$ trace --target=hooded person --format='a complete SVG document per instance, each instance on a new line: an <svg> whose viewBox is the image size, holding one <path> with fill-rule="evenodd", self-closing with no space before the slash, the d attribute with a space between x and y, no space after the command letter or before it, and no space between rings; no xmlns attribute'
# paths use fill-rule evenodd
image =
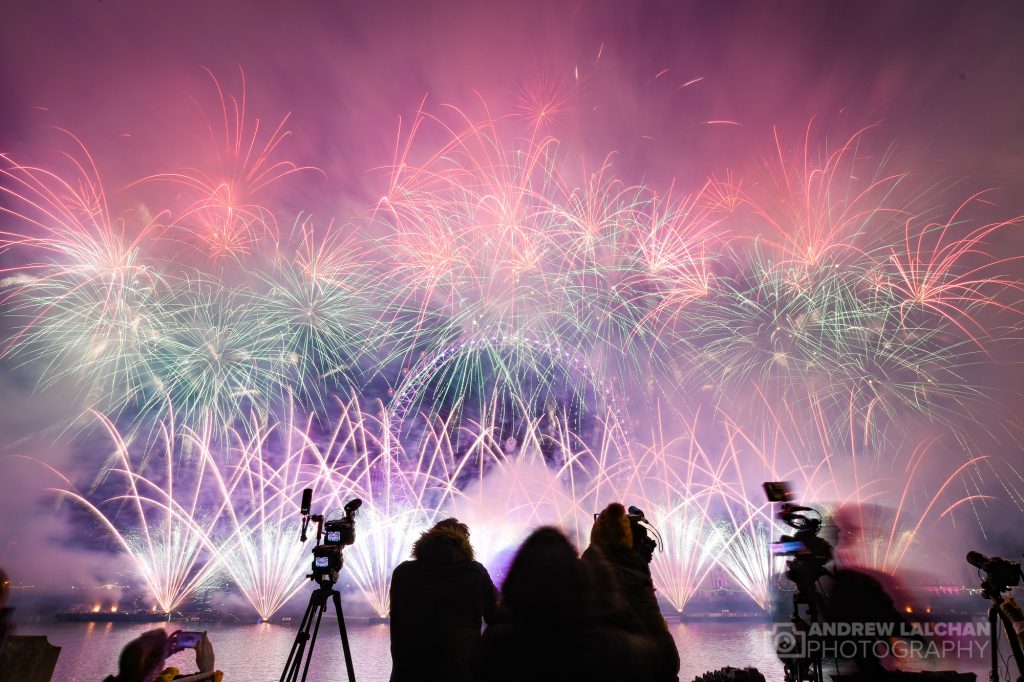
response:
<svg viewBox="0 0 1024 682"><path fill-rule="evenodd" d="M479 640L483 622L490 622L496 607L497 592L485 567L475 560L468 527L455 519L449 517L422 534L413 546L412 559L399 565L391 577L390 602L392 670L391 681L467 682L472 680L472 655Z"/></svg>
<svg viewBox="0 0 1024 682"><path fill-rule="evenodd" d="M658 653L657 671L655 677L658 682L678 680L680 661L677 647L659 607L652 580L649 563L650 559L634 548L631 524L624 505L617 503L612 503L599 513L592 528L590 546L583 552L582 559L595 565L606 562L611 568L620 590L647 634L656 641Z"/></svg>
<svg viewBox="0 0 1024 682"><path fill-rule="evenodd" d="M607 595L600 592L609 586L598 578L592 567L581 561L574 547L559 529L543 526L533 532L524 542L514 558L502 588L502 602L496 624L488 626L481 640L476 659L479 682L621 682L651 682L654 645L647 636L635 634L608 622L602 616Z"/></svg>

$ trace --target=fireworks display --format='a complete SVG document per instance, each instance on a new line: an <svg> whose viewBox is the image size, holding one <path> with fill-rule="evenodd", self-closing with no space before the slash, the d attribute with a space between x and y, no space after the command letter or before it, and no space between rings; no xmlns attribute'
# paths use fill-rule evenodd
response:
<svg viewBox="0 0 1024 682"><path fill-rule="evenodd" d="M893 513L857 525L862 536L838 549L845 560L891 574L904 565L923 532L956 524L974 524L997 495L1021 507L1017 473L984 450L1008 432L981 371L1016 340L1024 313L1018 255L999 247L1021 218L989 219L986 194L952 199L947 191L907 192L908 176L861 152L867 128L834 146L816 139L813 125L795 150L777 135L771 160L750 177L709 178L690 190L625 182L609 158L595 168L567 159L549 122L562 108L537 94L523 99L524 112L502 117L421 112L399 135L383 195L342 224L275 204L275 185L322 172L287 160L288 118L269 126L252 116L243 86L234 96L216 84L220 110L208 119L214 161L204 168L161 169L118 189L134 208L115 215L100 171L78 139L68 138L67 173L0 157L3 361L43 392L59 392L77 411L60 430L77 443L112 443L103 465L85 479L53 469L57 491L113 537L155 606L170 613L203 589L237 589L261 618L270 619L301 588L311 555L297 538L299 492L312 487L317 506L335 511L353 496L364 500L354 545L345 551L344 581L379 617L388 614L390 574L425 527L452 514L469 523L480 559L499 577L516 544L538 524L560 524L579 547L587 545L592 514L613 500L642 507L663 536L651 569L666 610L682 612L711 574L723 574L759 608L768 609L778 564L768 546L779 531L758 486L765 480L793 480L802 496L835 506L890 505Z"/></svg>

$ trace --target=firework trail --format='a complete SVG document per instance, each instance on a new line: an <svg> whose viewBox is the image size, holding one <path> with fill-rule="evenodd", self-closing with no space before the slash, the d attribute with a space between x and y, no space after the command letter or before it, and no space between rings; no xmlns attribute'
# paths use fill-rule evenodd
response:
<svg viewBox="0 0 1024 682"><path fill-rule="evenodd" d="M744 520L771 523L766 505L757 506L747 500L757 499L756 485L749 485L750 478L795 481L798 498L824 508L827 526L838 526L837 557L848 566L857 566L892 575L898 571L910 548L919 540L922 529L935 528L939 522L956 526L956 514L971 516L992 497L984 493L975 478L989 457L962 452L959 465L951 465L947 471L936 461L939 437L905 442L897 451L910 451L904 467L894 476L891 462L880 462L864 450L849 449L849 441L833 440L826 425L800 426L793 411L775 411L776 423L773 429L743 429L726 416L730 457L725 458L733 467L722 488L732 504L746 506L752 511L730 521L734 527ZM943 462L950 460L949 453L944 453ZM776 534L785 530L777 527Z"/></svg>
<svg viewBox="0 0 1024 682"><path fill-rule="evenodd" d="M61 492L86 507L118 538L160 608L168 612L180 606L192 592L221 574L236 586L263 619L269 619L303 586L310 548L298 542L296 501L302 488L311 487L329 515L354 496L364 500L355 545L347 550L344 577L379 617L389 613L390 573L408 556L419 533L450 514L471 525L480 559L498 577L516 544L537 524L559 524L582 547L587 543L593 511L616 499L643 507L664 540L651 565L656 587L672 608L681 613L717 565L760 607L767 608L780 561L770 554L770 541L781 532L751 480L796 479L806 502L825 505L831 516L840 516L845 538L838 547L841 561L894 574L923 528L991 497L980 493L954 493L963 476L986 458L969 458L932 493L918 474L932 443L922 444L910 461L902 487L892 487L893 479L868 478L856 459L835 463L827 450L821 463L808 464L796 453L810 444L790 442L792 428L761 441L725 420L711 426L727 435L720 450L708 449L700 420L692 418L684 435L671 439L655 433L655 446L636 446L624 453L611 435L593 449L563 421L534 420L513 436L497 422L463 423L461 438L453 438L451 424L438 423L411 452L394 441L387 411L380 405L370 414L353 398L336 402L331 431L318 435L313 415L278 428L255 425L248 436L236 431L234 445L225 451L210 431L188 434L180 444L173 442L174 428L166 427L161 451L138 458L108 421L104 421L118 449L104 485L123 482L124 492L98 503L66 486ZM869 503L890 500L896 507L885 526L873 523ZM186 484L173 478L182 458L192 465ZM123 509L103 511L117 504L135 511L133 521L126 522Z"/></svg>
<svg viewBox="0 0 1024 682"><path fill-rule="evenodd" d="M66 154L76 174L68 180L51 171L17 164L6 156L0 157L0 192L9 200L0 206L0 214L13 218L19 230L0 230L0 250L26 257L29 262L4 269L1 302L13 328L3 346L2 356L39 367L38 382L40 388L75 385L91 404L109 412L118 410L142 393L150 379L141 347L160 323L161 272L143 259L142 246L159 229L159 215L143 223L131 216L112 216L98 170L83 145L71 135L78 154Z"/></svg>
<svg viewBox="0 0 1024 682"><path fill-rule="evenodd" d="M23 365L39 366L38 388L77 386L88 408L156 423L175 412L175 423L183 427L199 426L210 414L224 437L234 424L248 425L247 414L254 410L265 417L295 394L313 407L323 406L326 393L348 390L358 374L357 360L371 348L368 341L378 331L376 311L369 302L369 278L342 231L331 226L315 234L308 219L295 228L303 248L298 258L280 256L256 263L252 285L237 286L199 271L177 268L143 254L140 241L155 230L148 224L136 241L127 244L100 208L84 223L85 202L102 206L100 194L63 196L73 185L36 169L12 166L7 176L22 179L37 195L18 197L36 207L48 196L54 203L41 218L4 209L22 222L51 224L46 238L23 238L7 232L5 249L29 249L47 259L8 271L1 302L13 329L4 344L4 355ZM62 182L60 191L30 181ZM98 184L85 184L89 192L99 193Z"/></svg>
<svg viewBox="0 0 1024 682"><path fill-rule="evenodd" d="M887 290L880 290L870 281L877 273L874 262L810 268L777 264L756 249L746 267L735 274L720 276L716 290L698 305L699 322L692 332L699 358L691 382L707 383L714 377L722 397L741 395L752 385L784 402L799 403L810 413L827 414L834 436L845 434L881 450L890 427L902 431L901 420L912 414L927 422L970 410L970 405L983 403L983 392L964 378L969 368L984 361L984 351L969 337L946 325L933 325L900 312L901 302ZM858 425L851 435L850 423Z"/></svg>
<svg viewBox="0 0 1024 682"><path fill-rule="evenodd" d="M176 611L197 589L218 581L219 561L210 557L212 543L208 529L217 523L221 509L208 506L207 492L213 484L210 459L200 457L195 467L183 468L174 427L162 428L160 441L152 448L133 456L130 447L110 421L98 416L114 446L113 464L106 472L106 477L123 486L123 492L93 504L87 495L76 491L68 478L61 476L67 486L52 491L79 504L108 530L130 559L156 606L164 613Z"/></svg>
<svg viewBox="0 0 1024 682"><path fill-rule="evenodd" d="M144 178L140 182L171 183L178 191L178 201L171 213L170 228L184 232L184 241L211 259L237 260L251 254L264 244L276 242L279 235L275 213L259 201L269 188L288 176L318 169L300 166L291 161L276 158L280 148L292 133L286 127L290 115L286 115L276 124L261 130L261 118L249 119L244 72L240 71L240 95L227 94L212 72L206 70L216 90L220 112L219 121L215 122L204 114L205 123L215 160L212 168L193 168L171 173L160 173Z"/></svg>
<svg viewBox="0 0 1024 682"><path fill-rule="evenodd" d="M781 560L773 555L771 545L779 535L774 526L760 518L761 514L754 514L740 520L720 521L716 526L715 537L721 539L722 548L716 562L724 568L744 593L748 595L760 609L767 611L771 608L772 590L775 579L781 568Z"/></svg>
<svg viewBox="0 0 1024 682"><path fill-rule="evenodd" d="M775 157L768 167L770 181L755 194L735 188L727 194L735 196L768 228L764 236L779 259L788 264L811 268L843 261L848 257L855 257L891 237L907 207L894 204L897 189L907 179L904 173L885 173L885 157L880 162L860 152L864 137L874 125L859 130L832 152L819 153L813 141L813 120L807 127L800 156L791 158L776 131L774 135Z"/></svg>
<svg viewBox="0 0 1024 682"><path fill-rule="evenodd" d="M514 399L521 395L515 384L520 373L547 379L539 349L558 344L551 323L549 278L544 261L551 232L544 188L550 181L550 140L529 140L506 146L494 123L471 125L462 133L451 132L451 140L419 166L408 163L414 137L425 118L418 116L394 166L387 193L374 214L388 229L381 245L395 276L389 286L394 292L391 304L399 331L396 355L407 358L417 350L427 359L414 368L408 359L401 361L411 374L398 405L408 401L415 412L424 389L436 384L438 402L463 400L464 406L481 407L491 395L483 381L494 372L500 385ZM469 347L470 353L453 352Z"/></svg>
<svg viewBox="0 0 1024 682"><path fill-rule="evenodd" d="M1000 274L999 270L1023 256L995 257L986 243L995 233L1020 224L1024 217L994 222L970 229L963 229L961 213L981 195L976 195L959 207L946 222L931 223L914 230L909 219L905 227L902 251L893 250L888 262L893 271L887 282L898 299L901 320L917 307L939 316L939 326L949 325L980 346L991 335L977 317L980 308L993 307L1019 315L1022 311L1015 301L1009 304L1001 301L1001 294L1007 291L1018 296L1024 289L1024 284L1020 280Z"/></svg>
<svg viewBox="0 0 1024 682"><path fill-rule="evenodd" d="M261 321L262 333L275 340L283 356L288 385L309 404L322 407L324 395L339 386L351 387L357 384L361 359L373 352L371 341L378 331L377 313L370 301L374 300L373 281L364 263L366 257L352 236L329 225L319 241L310 222L305 219L300 228L301 241L296 253L279 252L270 267L258 272L260 283L254 302L254 316Z"/></svg>
<svg viewBox="0 0 1024 682"><path fill-rule="evenodd" d="M332 419L334 425L326 438L319 440L310 436L308 427L301 450L316 478L312 487L328 509L339 510L352 496L363 500L357 525L357 542L345 554L345 575L379 616L386 616L389 610L391 573L398 564L410 556L412 545L419 534L442 518L453 488L451 480L446 475L446 453L438 448L423 447L414 453L406 453L394 438L387 410L380 404L373 413L362 410L357 399L353 397L346 401L338 401L337 412Z"/></svg>
<svg viewBox="0 0 1024 682"><path fill-rule="evenodd" d="M212 468L216 477L220 518L211 533L213 539L212 558L253 607L262 620L269 620L304 584L305 572L310 563L310 547L298 541L300 534L295 502L301 490L315 483L303 461L304 449L294 443L302 437L295 433L295 425L290 421L282 427L289 430L283 435L275 433L274 427L264 428L258 422L248 435L236 434L228 459L232 464ZM216 442L208 439L192 443L201 457L216 461ZM281 452L276 457L273 451L279 448Z"/></svg>
<svg viewBox="0 0 1024 682"><path fill-rule="evenodd" d="M935 448L937 438L920 442L915 448L902 474L904 482L897 499L887 497L894 505L891 511L883 511L856 498L845 500L834 513L842 536L837 547L837 553L840 559L850 565L865 567L895 576L910 550L919 540L922 529L947 517L949 523L953 522L953 512L960 509L968 514L972 506L995 498L989 495L965 491L965 473L976 468L987 460L987 456L970 457L952 471L934 488L922 485L920 480L923 462ZM868 500L876 495L867 494Z"/></svg>
<svg viewBox="0 0 1024 682"><path fill-rule="evenodd" d="M574 188L563 173L556 141L534 129L508 139L516 119L488 119L479 124L457 111L455 126L421 113L399 143L385 195L373 210L370 223L385 230L380 240L331 224L319 229L301 215L289 237L273 226L274 239L252 238L227 259L197 267L159 257L154 219L129 240L124 218L111 220L94 166L82 163L82 182L66 181L47 171L14 165L6 170L4 191L25 209L4 209L21 225L4 233L5 247L41 258L8 272L4 302L15 327L4 355L43 367L41 388L74 378L92 408L160 419L164 405L174 406L182 426L211 411L225 431L253 410L268 417L291 394L323 412L330 394L362 389L364 377L386 376L393 386L395 416L459 410L479 419L497 386L511 402L571 404L581 415L592 401L642 383L672 399L671 382L716 387L719 401L729 401L753 384L812 413L828 414L835 434L854 432L879 450L908 413L930 422L982 403L985 393L966 377L998 341L979 316L988 307L1011 316L1010 327L1019 326L1019 280L1005 273L1016 257L993 258L986 244L1016 219L964 229L966 204L945 222L925 222L895 195L904 176L862 173L873 161L858 154L862 131L816 166L808 133L802 163L789 164L778 139L779 162L755 195L730 175L678 200L613 178L608 160ZM301 168L273 158L285 134L280 127L261 145L258 122L246 133L245 99L221 94L224 135L214 134L223 163L216 173L256 194ZM416 142L426 121L436 123L449 140L424 154ZM158 232L176 235L178 217ZM220 186L198 181L205 195Z"/></svg>
<svg viewBox="0 0 1024 682"><path fill-rule="evenodd" d="M653 446L640 446L629 459L618 462L629 472L619 491L620 499L634 501L657 526L663 541L651 564L651 572L655 588L677 613L681 613L715 565L723 549L724 538L713 523L713 505L720 491L725 462L715 461L696 437L697 420L693 420L684 435L666 440L663 428L653 434Z"/></svg>

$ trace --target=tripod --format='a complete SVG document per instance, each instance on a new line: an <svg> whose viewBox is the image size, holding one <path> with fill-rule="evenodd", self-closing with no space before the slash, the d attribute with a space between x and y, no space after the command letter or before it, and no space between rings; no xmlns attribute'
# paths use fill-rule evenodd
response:
<svg viewBox="0 0 1024 682"><path fill-rule="evenodd" d="M988 612L988 618L991 642L991 659L990 680L996 682L1000 681L999 668L1000 657L999 650L999 629L1001 625L1004 630L1018 669L1018 675L1017 682L1024 680L1024 654L1017 639L1012 621L1001 609L1002 594L983 583L983 595L991 599L992 604Z"/></svg>
<svg viewBox="0 0 1024 682"><path fill-rule="evenodd" d="M299 669L308 640L309 647L302 670L301 682L306 681L322 617L327 607L328 599L332 599L336 612L349 682L355 682L355 676L339 592L335 589L333 581L325 580L310 594L310 599L302 619L283 672L279 682L299 682ZM312 636L309 635L312 625Z"/></svg>
<svg viewBox="0 0 1024 682"><path fill-rule="evenodd" d="M793 613L791 617L794 631L806 633L810 630L812 624L819 622L818 602L819 598L816 588L817 580L827 573L822 562L799 556L787 563L787 577L797 585L797 591L793 597ZM821 651L808 654L786 661L784 667L785 682L823 682L823 665ZM801 605L807 606L807 620L801 617Z"/></svg>

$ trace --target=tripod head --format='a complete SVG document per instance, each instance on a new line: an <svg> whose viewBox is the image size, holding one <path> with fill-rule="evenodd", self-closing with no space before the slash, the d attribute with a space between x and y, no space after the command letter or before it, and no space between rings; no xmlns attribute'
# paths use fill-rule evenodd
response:
<svg viewBox="0 0 1024 682"><path fill-rule="evenodd" d="M1003 594L1021 583L1022 575L1020 563L997 557L989 557L976 551L969 551L965 560L983 574L981 585L982 598L992 600L988 615L991 637L991 665L990 680L1001 679L999 672L1000 659L999 652L998 627L1001 622L1019 672L1024 671L1024 651L1018 638L1017 624L1020 611L1015 602L1009 597L1004 600ZM1024 679L1023 673L1017 678L1019 682Z"/></svg>

